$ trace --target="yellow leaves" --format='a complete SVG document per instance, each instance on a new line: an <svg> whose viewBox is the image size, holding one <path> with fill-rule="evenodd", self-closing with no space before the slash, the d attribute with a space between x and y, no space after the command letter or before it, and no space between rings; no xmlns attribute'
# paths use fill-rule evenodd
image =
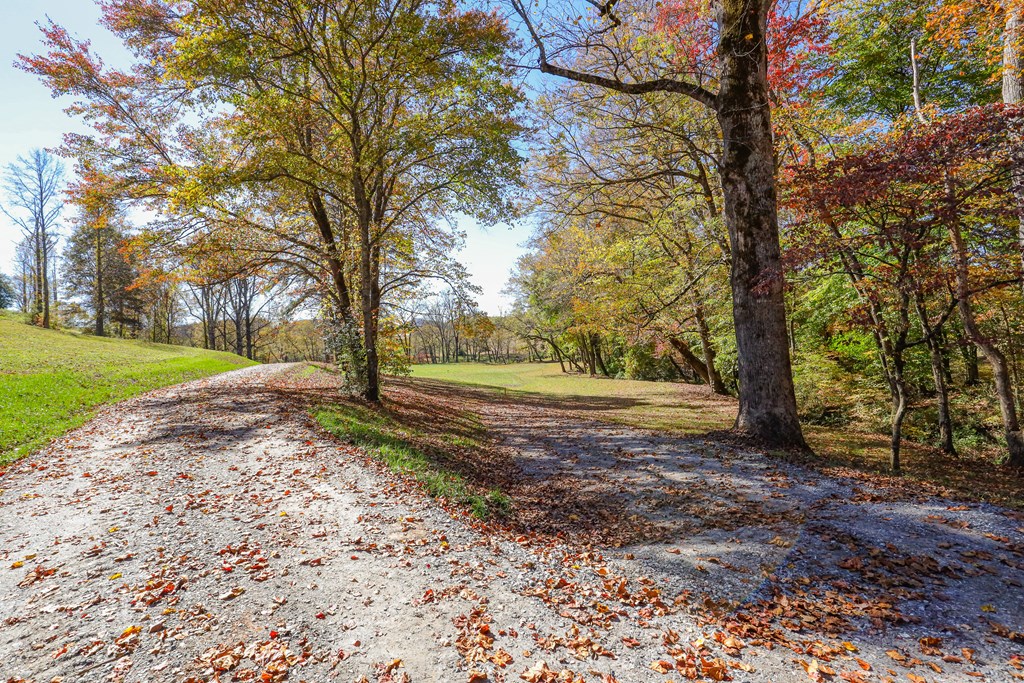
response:
<svg viewBox="0 0 1024 683"><path fill-rule="evenodd" d="M139 635L142 630L140 626L132 625L125 629L114 641L116 646L124 649L131 650L135 649L140 643Z"/></svg>
<svg viewBox="0 0 1024 683"><path fill-rule="evenodd" d="M544 660L539 660L531 667L520 675L520 678L528 683L584 683L584 679L578 675L569 670L564 670L557 672L551 669Z"/></svg>
<svg viewBox="0 0 1024 683"><path fill-rule="evenodd" d="M24 566L24 562L20 561L16 561L9 567L12 569L16 569L20 568Z"/></svg>
<svg viewBox="0 0 1024 683"><path fill-rule="evenodd" d="M813 681L823 681L825 676L836 676L835 670L816 659L813 659L809 662L798 660L797 661Z"/></svg>
<svg viewBox="0 0 1024 683"><path fill-rule="evenodd" d="M126 628L119 637L118 639L124 638L137 633L141 632L141 626L133 625Z"/></svg>
<svg viewBox="0 0 1024 683"><path fill-rule="evenodd" d="M982 612L993 613L997 611L993 605L989 604L983 604L980 608Z"/></svg>
<svg viewBox="0 0 1024 683"><path fill-rule="evenodd" d="M674 667L672 663L664 660L660 660L650 663L649 668L657 673L666 674L672 671Z"/></svg>
<svg viewBox="0 0 1024 683"><path fill-rule="evenodd" d="M109 580L116 580L122 578L122 572L118 572L113 574L109 577Z"/></svg>

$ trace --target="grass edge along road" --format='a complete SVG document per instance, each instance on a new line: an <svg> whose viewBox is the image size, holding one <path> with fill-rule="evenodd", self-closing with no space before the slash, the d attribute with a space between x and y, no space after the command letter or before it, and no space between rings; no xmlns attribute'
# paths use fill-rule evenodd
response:
<svg viewBox="0 0 1024 683"><path fill-rule="evenodd" d="M382 410L356 404L331 403L314 409L314 417L321 426L336 437L364 450L396 473L412 475L430 496L465 506L478 519L484 520L507 513L512 503L508 496L498 488L482 491L475 490L461 474L444 465L445 454L430 451L415 441L422 442L423 436L400 425ZM473 446L464 437L450 436L448 446Z"/></svg>
<svg viewBox="0 0 1024 683"><path fill-rule="evenodd" d="M562 373L557 363L531 363L504 365L478 363L412 365L412 381L443 382L486 390L498 397L547 404L584 418L681 435L699 436L732 427L737 405L734 398L714 396L706 387L676 383L626 380ZM805 435L817 456L798 460L831 474L871 477L878 483L926 495L940 495L963 500L984 500L1024 510L1024 478L996 465L989 453L964 451L952 457L931 446L906 441L903 477L888 477L889 435L851 428L805 425Z"/></svg>
<svg viewBox="0 0 1024 683"><path fill-rule="evenodd" d="M22 323L17 315L0 312L0 467L34 452L55 438L87 422L99 408L151 390L256 364L231 353L129 340L123 340L42 329Z"/></svg>

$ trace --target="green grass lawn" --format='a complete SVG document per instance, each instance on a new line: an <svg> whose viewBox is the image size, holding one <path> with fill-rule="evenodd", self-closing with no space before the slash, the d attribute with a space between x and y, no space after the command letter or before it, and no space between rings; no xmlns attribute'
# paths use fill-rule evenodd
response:
<svg viewBox="0 0 1024 683"><path fill-rule="evenodd" d="M234 354L143 342L94 337L41 329L21 323L16 315L0 312L0 465L31 453L52 439L87 421L99 406L119 401L149 390L255 364Z"/></svg>
<svg viewBox="0 0 1024 683"><path fill-rule="evenodd" d="M585 417L679 434L699 434L731 428L738 404L734 398L713 396L706 388L674 383L617 380L574 374L563 374L556 363L499 365L461 363L438 365L413 365L412 376L426 395L444 391L439 382L492 389L495 396L566 410ZM1010 475L996 465L988 452L963 451L958 457L946 455L928 445L904 441L904 476L899 485L916 486L913 481L934 483L946 490L936 492L972 500L982 499L1024 509L1024 478ZM805 437L817 456L810 463L832 468L839 473L858 472L885 474L888 468L889 435L851 427L804 426Z"/></svg>
<svg viewBox="0 0 1024 683"><path fill-rule="evenodd" d="M685 433L697 433L730 428L735 418L736 404L734 399L712 395L706 388L676 383L623 380L562 373L558 363L529 363L505 365L474 363L412 365L412 377L417 378L492 388L526 399L557 398L562 407L586 411L601 419L649 428Z"/></svg>

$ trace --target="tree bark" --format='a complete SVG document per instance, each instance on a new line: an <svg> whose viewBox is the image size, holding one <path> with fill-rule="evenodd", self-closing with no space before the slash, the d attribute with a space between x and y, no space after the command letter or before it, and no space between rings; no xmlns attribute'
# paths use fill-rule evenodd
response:
<svg viewBox="0 0 1024 683"><path fill-rule="evenodd" d="M591 345L598 367L603 375L607 377L609 376L609 372L606 366L601 352L600 343L600 336L597 334L591 334L590 339Z"/></svg>
<svg viewBox="0 0 1024 683"><path fill-rule="evenodd" d="M922 332L928 348L938 411L938 423L940 438L940 446L943 451L950 454L956 454L954 442L948 390L946 379L946 371L942 346L939 330L932 326L927 313L922 296L918 293L915 298L915 307L921 324Z"/></svg>
<svg viewBox="0 0 1024 683"><path fill-rule="evenodd" d="M695 319L704 357L704 363L706 368L707 380L715 394L729 395L716 365L716 353L707 324L702 304L695 303L694 309Z"/></svg>
<svg viewBox="0 0 1024 683"><path fill-rule="evenodd" d="M373 275L373 253L369 224L364 222L360 227L360 278L361 282L360 293L363 335L363 347L366 375L366 385L363 395L366 400L377 403L380 399L379 376L379 361L377 349L377 308L379 300L379 287Z"/></svg>
<svg viewBox="0 0 1024 683"><path fill-rule="evenodd" d="M891 439L890 469L893 474L901 474L901 451L902 427L907 411L908 402L906 385L902 377L901 370L894 385L892 426Z"/></svg>
<svg viewBox="0 0 1024 683"><path fill-rule="evenodd" d="M694 354L684 340L673 337L668 340L672 346L680 355L696 376L705 383L710 385L709 375L706 363Z"/></svg>
<svg viewBox="0 0 1024 683"><path fill-rule="evenodd" d="M1017 3L1011 2L1006 7L1006 21L1003 34L1002 85L1002 100L1005 105L1019 105L1024 97L1024 64L1021 57L1020 44L1022 38L1021 31L1021 8ZM1024 131L1021 132L1019 123L1013 122L1010 136L1010 152L1013 162L1010 173L1010 183L1018 220L1018 245L1020 253L1022 271L1024 271Z"/></svg>
<svg viewBox="0 0 1024 683"><path fill-rule="evenodd" d="M590 376L596 376L597 372L596 359L593 347L591 345L591 339L586 339L583 346L586 357L587 368Z"/></svg>
<svg viewBox="0 0 1024 683"><path fill-rule="evenodd" d="M970 386L975 386L978 382L980 378L978 359L978 348L970 340L965 338L958 342L961 347L961 353L965 367L965 385Z"/></svg>
<svg viewBox="0 0 1024 683"><path fill-rule="evenodd" d="M720 83L717 116L722 131L723 149L721 172L726 224L730 233L731 276L734 321L739 363L739 412L735 426L768 446L807 449L799 424L788 344L781 266L773 143L767 80L766 7L754 9L751 0L722 0L719 4L720 45L718 50Z"/></svg>
<svg viewBox="0 0 1024 683"><path fill-rule="evenodd" d="M105 331L104 327L105 309L105 296L103 284L103 256L101 228L95 228L95 261L96 265L95 276L95 315L94 332L96 336L104 337Z"/></svg>

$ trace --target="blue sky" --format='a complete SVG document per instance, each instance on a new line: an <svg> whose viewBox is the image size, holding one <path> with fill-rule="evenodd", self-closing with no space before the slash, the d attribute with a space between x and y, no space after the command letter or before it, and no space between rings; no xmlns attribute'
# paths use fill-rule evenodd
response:
<svg viewBox="0 0 1024 683"><path fill-rule="evenodd" d="M31 2L0 0L0 92L3 96L0 106L0 166L4 167L34 147L51 148L58 146L64 133L82 130L82 126L62 113L68 101L52 99L46 88L32 76L12 67L17 53L33 53L40 50L39 31L34 24L48 16L66 27L78 36L91 40L96 53L114 62L121 49L117 40L96 23L100 14L91 0L35 0ZM529 228L524 225L511 226L501 225L483 230L470 220L462 223L467 232L467 245L458 258L467 266L474 282L485 291L478 299L482 309L493 314L508 307L509 302L500 293L517 258L524 251L519 245L529 237ZM10 272L13 267L14 246L21 235L5 216L0 215L0 272Z"/></svg>

